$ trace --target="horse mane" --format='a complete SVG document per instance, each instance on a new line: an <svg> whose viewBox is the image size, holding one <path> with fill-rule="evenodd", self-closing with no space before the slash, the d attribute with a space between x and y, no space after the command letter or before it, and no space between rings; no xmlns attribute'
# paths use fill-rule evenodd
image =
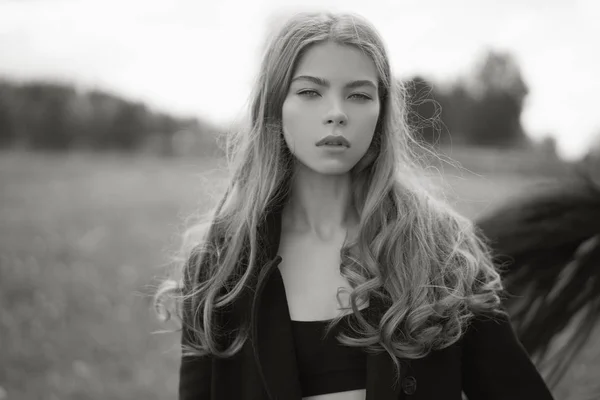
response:
<svg viewBox="0 0 600 400"><path fill-rule="evenodd" d="M592 171L581 166L574 168L574 174L518 198L513 199L474 222L490 241L495 262L502 274L507 295L503 301L510 315L516 332L523 345L540 369L548 371L547 381L550 387L555 387L562 378L575 358L589 340L598 323L600 315L600 183L592 178Z"/></svg>

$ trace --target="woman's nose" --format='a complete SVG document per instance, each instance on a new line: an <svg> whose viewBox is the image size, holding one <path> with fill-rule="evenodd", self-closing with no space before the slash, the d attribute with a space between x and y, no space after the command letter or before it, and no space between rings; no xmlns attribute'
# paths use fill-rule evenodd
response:
<svg viewBox="0 0 600 400"><path fill-rule="evenodd" d="M326 116L325 120L327 125L331 124L338 125L345 125L347 122L347 116L339 106L334 106L329 112Z"/></svg>
<svg viewBox="0 0 600 400"><path fill-rule="evenodd" d="M342 116L338 116L340 117L329 118L327 121L327 124L341 125L345 125L346 121L346 118Z"/></svg>

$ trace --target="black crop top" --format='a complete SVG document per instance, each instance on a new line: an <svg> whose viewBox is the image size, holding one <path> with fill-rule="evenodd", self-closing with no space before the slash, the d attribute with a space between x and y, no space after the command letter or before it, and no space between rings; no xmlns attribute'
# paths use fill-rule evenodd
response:
<svg viewBox="0 0 600 400"><path fill-rule="evenodd" d="M303 397L366 388L366 353L360 348L346 346L341 344L336 338L340 330L347 327L348 320L353 314L349 314L344 316L337 326L332 329L326 337L325 331L329 322L328 320L320 321L292 321L293 333Z"/></svg>

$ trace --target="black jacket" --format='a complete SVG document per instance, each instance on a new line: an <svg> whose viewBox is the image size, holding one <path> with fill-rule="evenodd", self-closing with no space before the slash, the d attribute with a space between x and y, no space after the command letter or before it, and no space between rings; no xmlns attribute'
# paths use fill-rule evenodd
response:
<svg viewBox="0 0 600 400"><path fill-rule="evenodd" d="M209 356L182 360L180 368L179 400L261 400L266 399L301 400L301 393L289 313L283 282L278 267L281 257L277 255L281 230L281 204L271 209L258 231L260 247L264 250L259 256L261 268L256 279L256 295L250 289L227 312L220 315L218 321L227 329L232 329L248 317L252 326L250 339L246 341L241 351L231 358L223 359ZM552 400L551 394L517 338L508 319L479 317L474 319L464 335L458 342L448 348L430 353L427 357L415 360L401 360L401 378L396 382L394 365L388 353L367 354L366 400L404 399L409 400L461 400L463 391L470 400ZM182 332L182 344L190 339L184 325ZM374 297L369 306L381 307Z"/></svg>

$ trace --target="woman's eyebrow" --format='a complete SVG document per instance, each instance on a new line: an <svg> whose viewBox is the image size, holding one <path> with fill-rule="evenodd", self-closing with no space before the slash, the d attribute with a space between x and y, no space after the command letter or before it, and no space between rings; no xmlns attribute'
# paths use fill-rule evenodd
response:
<svg viewBox="0 0 600 400"><path fill-rule="evenodd" d="M307 80L319 85L326 87L330 87L331 86L329 81L323 78L306 75L301 75L293 78L291 82L299 80ZM354 88L364 86L368 86L376 90L377 88L376 84L370 80L355 80L346 84L344 88Z"/></svg>

